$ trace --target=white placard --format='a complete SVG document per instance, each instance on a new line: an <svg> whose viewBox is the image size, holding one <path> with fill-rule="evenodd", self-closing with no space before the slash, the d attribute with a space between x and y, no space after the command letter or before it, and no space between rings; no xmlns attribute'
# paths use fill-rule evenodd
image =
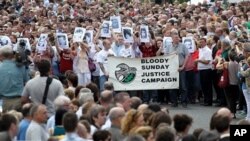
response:
<svg viewBox="0 0 250 141"><path fill-rule="evenodd" d="M140 41L142 42L146 42L144 43L149 42L150 42L150 38L149 33L148 26L144 25L141 25L140 28Z"/></svg>
<svg viewBox="0 0 250 141"><path fill-rule="evenodd" d="M9 37L7 36L0 36L0 47L11 46L11 41Z"/></svg>
<svg viewBox="0 0 250 141"><path fill-rule="evenodd" d="M110 25L110 21L104 21L102 24L101 33L101 37L105 37L110 38L111 36Z"/></svg>
<svg viewBox="0 0 250 141"><path fill-rule="evenodd" d="M92 42L93 44L93 30L87 30L85 34L84 39L89 46Z"/></svg>
<svg viewBox="0 0 250 141"><path fill-rule="evenodd" d="M163 40L163 50L164 48L163 53L165 52L169 52L169 49L172 48L173 44L171 43L173 42L172 37L164 37Z"/></svg>
<svg viewBox="0 0 250 141"><path fill-rule="evenodd" d="M48 34L41 34L39 38L37 43L36 48L38 51L45 51L47 47L47 42Z"/></svg>
<svg viewBox="0 0 250 141"><path fill-rule="evenodd" d="M111 25L113 32L117 33L121 33L121 20L120 16L111 16L110 19Z"/></svg>
<svg viewBox="0 0 250 141"><path fill-rule="evenodd" d="M58 33L56 34L57 42L60 48L66 49L69 48L69 44L67 34L63 33Z"/></svg>
<svg viewBox="0 0 250 141"><path fill-rule="evenodd" d="M133 37L133 29L129 27L122 27L122 32L123 38L125 43L133 43L134 42Z"/></svg>
<svg viewBox="0 0 250 141"><path fill-rule="evenodd" d="M119 91L128 90L147 90L170 89L179 89L179 74L178 70L179 64L178 54L170 54L172 55L159 56L155 57L143 58L132 58L110 57L108 59L108 65L109 79L114 85L115 90Z"/></svg>
<svg viewBox="0 0 250 141"><path fill-rule="evenodd" d="M193 53L195 50L195 43L193 37L189 36L191 37L184 37L182 38L182 42L186 47L190 53Z"/></svg>
<svg viewBox="0 0 250 141"><path fill-rule="evenodd" d="M83 42L83 40L86 30L85 28L77 27L76 27L74 31L73 40L73 42Z"/></svg>

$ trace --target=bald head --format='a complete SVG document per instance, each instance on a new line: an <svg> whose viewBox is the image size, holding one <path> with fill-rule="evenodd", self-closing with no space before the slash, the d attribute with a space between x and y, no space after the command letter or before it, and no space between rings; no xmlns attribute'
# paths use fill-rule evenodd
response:
<svg viewBox="0 0 250 141"><path fill-rule="evenodd" d="M224 108L222 108L217 111L217 115L220 116L225 116L230 118L231 120L233 118L233 114L231 112L228 108L222 107Z"/></svg>
<svg viewBox="0 0 250 141"><path fill-rule="evenodd" d="M148 105L146 104L142 104L138 107L138 111L144 112L143 111L148 108Z"/></svg>
<svg viewBox="0 0 250 141"><path fill-rule="evenodd" d="M108 103L112 102L113 98L113 94L112 96L113 92L110 90L105 90L101 92L100 97L100 102L103 103Z"/></svg>
<svg viewBox="0 0 250 141"><path fill-rule="evenodd" d="M125 110L123 108L119 107L115 107L111 109L109 113L109 117L111 121L113 121L120 117L123 117L125 114Z"/></svg>
<svg viewBox="0 0 250 141"><path fill-rule="evenodd" d="M105 49L109 49L111 46L111 42L108 40L106 38L103 42L103 45Z"/></svg>

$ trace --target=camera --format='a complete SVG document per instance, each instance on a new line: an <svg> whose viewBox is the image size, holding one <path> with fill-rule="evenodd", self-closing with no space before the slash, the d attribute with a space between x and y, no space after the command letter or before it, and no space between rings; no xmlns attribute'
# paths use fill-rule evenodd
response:
<svg viewBox="0 0 250 141"><path fill-rule="evenodd" d="M17 50L15 52L15 58L16 64L18 67L25 66L28 70L28 66L32 63L31 62L28 57L31 54L30 49L29 51L26 47L26 43L27 44L25 40L20 40L19 44L17 44Z"/></svg>

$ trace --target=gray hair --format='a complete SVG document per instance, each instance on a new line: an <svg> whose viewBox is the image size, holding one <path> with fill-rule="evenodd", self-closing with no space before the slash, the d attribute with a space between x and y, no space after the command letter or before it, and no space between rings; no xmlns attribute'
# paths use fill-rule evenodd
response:
<svg viewBox="0 0 250 141"><path fill-rule="evenodd" d="M87 102L94 102L94 99L93 94L90 89L86 88L82 88L80 91L79 96L79 101L80 105L82 105Z"/></svg>
<svg viewBox="0 0 250 141"><path fill-rule="evenodd" d="M95 121L93 119L94 117L98 117L98 114L101 113L105 112L105 108L103 106L99 105L96 105L91 109L90 114L90 123L94 125L95 125Z"/></svg>
<svg viewBox="0 0 250 141"><path fill-rule="evenodd" d="M57 97L54 101L54 103L55 109L59 109L59 108L64 106L65 104L70 103L71 103L70 99L66 96L65 95L61 95Z"/></svg>
<svg viewBox="0 0 250 141"><path fill-rule="evenodd" d="M13 56L13 50L10 46L6 46L1 48L0 49L0 56L2 56L4 58L9 58Z"/></svg>
<svg viewBox="0 0 250 141"><path fill-rule="evenodd" d="M220 41L225 45L223 46L231 46L230 43L230 41L226 39L224 39Z"/></svg>
<svg viewBox="0 0 250 141"><path fill-rule="evenodd" d="M33 118L34 116L38 110L38 109L40 105L38 104L34 104L36 105L33 105L30 111L30 114Z"/></svg>
<svg viewBox="0 0 250 141"><path fill-rule="evenodd" d="M119 107L115 107L111 109L109 113L109 117L111 121L112 121L118 118L119 117L126 115L125 114L125 112L123 108Z"/></svg>
<svg viewBox="0 0 250 141"><path fill-rule="evenodd" d="M104 84L104 89L107 90L114 90L114 87L112 82L108 81L107 80Z"/></svg>

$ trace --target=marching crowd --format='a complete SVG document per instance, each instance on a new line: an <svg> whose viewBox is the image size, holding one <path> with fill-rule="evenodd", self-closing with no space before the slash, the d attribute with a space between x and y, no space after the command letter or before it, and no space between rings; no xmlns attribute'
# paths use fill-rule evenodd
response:
<svg viewBox="0 0 250 141"><path fill-rule="evenodd" d="M235 4L227 4L217 0L212 5L206 2L195 5L184 3L180 4L176 2L171 4L160 0L153 2L100 0L15 0L0 0L0 102L1 106L0 127L0 141L18 140L43 141L52 140L75 141L123 141L202 141L229 140L229 125L233 118L238 118L236 113L245 115L246 119L241 120L238 124L250 125L250 19L250 2L243 2ZM123 92L115 91L113 84L109 81L108 62L108 57L143 58L172 54L177 53L179 60L179 89L161 90L147 90ZM206 130L201 128L195 129L193 133L188 133L193 121L191 116L184 114L177 114L171 117L167 108L162 108L162 104L170 103L172 107L176 107L180 104L185 108L190 104L194 104L199 102L204 106L214 106L212 105L227 107L219 109L211 116L210 129ZM121 21L115 24L127 28L122 32L115 32L111 24L103 24L113 16L118 16ZM76 27L84 28L89 34L79 41L74 41L74 31ZM105 32L110 33L110 37L101 35L105 27ZM181 41L186 37L190 37L188 40ZM42 33L48 36L41 38ZM143 38L150 39L144 42ZM43 50L39 47L44 45Z"/></svg>

